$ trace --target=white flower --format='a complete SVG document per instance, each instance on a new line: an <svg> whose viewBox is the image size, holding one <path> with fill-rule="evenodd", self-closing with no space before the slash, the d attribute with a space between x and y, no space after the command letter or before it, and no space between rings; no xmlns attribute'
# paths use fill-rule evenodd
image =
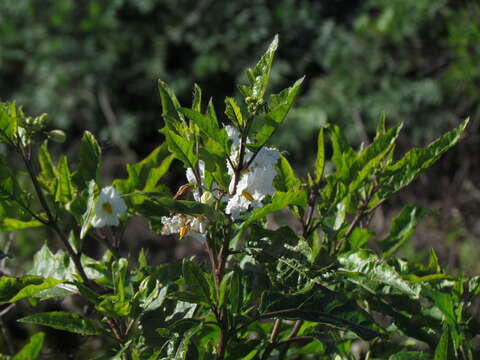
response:
<svg viewBox="0 0 480 360"><path fill-rule="evenodd" d="M203 160L199 160L198 165L200 179L202 183L201 185L204 186L205 178L205 164ZM187 181L191 184L197 184L197 180L194 174L194 172L192 168L187 168L186 173ZM200 190L196 189L193 193L194 198L196 201L200 201L201 195Z"/></svg>
<svg viewBox="0 0 480 360"><path fill-rule="evenodd" d="M189 215L181 214L176 214L168 218L165 216L161 218L163 225L161 232L162 235L180 234L179 235L181 239L185 237L190 237L200 242L200 243L204 243L206 238L207 226L205 219L200 217L194 217Z"/></svg>
<svg viewBox="0 0 480 360"><path fill-rule="evenodd" d="M275 191L273 185L273 181L276 175L275 163L279 160L280 155L276 149L263 147L246 170L243 170L241 176L235 189L235 182L234 171L230 166L228 169L232 179L229 188L231 194L236 190L229 200L226 209L226 213L231 215L233 219L237 218L242 212L246 211L250 207L262 207L261 201L268 195L272 195ZM244 160L247 164L251 159L253 155L248 149L245 153L245 158Z"/></svg>
<svg viewBox="0 0 480 360"><path fill-rule="evenodd" d="M238 148L240 145L240 134L238 130L234 127L230 125L228 125L224 127L226 131L228 136L232 143L232 148Z"/></svg>
<svg viewBox="0 0 480 360"><path fill-rule="evenodd" d="M123 215L127 211L127 207L124 201L114 187L109 186L102 189L98 198L96 206L95 214L91 221L91 225L94 227L99 228L107 226L119 226L119 216Z"/></svg>

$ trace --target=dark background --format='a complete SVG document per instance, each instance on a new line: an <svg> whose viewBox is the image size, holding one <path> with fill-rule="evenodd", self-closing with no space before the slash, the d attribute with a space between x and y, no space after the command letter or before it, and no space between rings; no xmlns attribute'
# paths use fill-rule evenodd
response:
<svg viewBox="0 0 480 360"><path fill-rule="evenodd" d="M92 131L100 140L105 158L102 187L108 185L112 178L125 175L125 163L141 159L164 140L157 130L163 126L157 79L169 82L184 105L190 105L193 83L199 84L206 98L212 97L219 115L224 111L223 98L237 94L235 84L245 81L244 69L254 64L276 34L280 36L280 44L273 70L270 89L277 92L305 74L305 86L285 125L273 138L274 145L282 149L301 175L305 175L315 153L315 140L319 128L327 122L341 124L351 142L357 146L371 139L381 113L386 112L388 126L403 121L405 126L397 152L401 153L413 146L425 145L469 116L471 120L465 139L411 186L386 203L373 220L378 235L388 232L389 221L406 203L422 204L433 213L420 225L411 243L403 248L402 255L422 262L432 247L437 251L443 266L453 273L477 274L480 270L478 259L480 235L479 211L480 195L479 141L480 101L480 5L479 1L415 0L324 0L320 1L268 0L215 1L211 0L115 0L41 1L0 1L0 101L16 100L28 114L48 113L52 127L65 130L69 139L64 145L51 148L75 156L79 138L84 130ZM188 244L177 248L174 239L162 239L144 230L139 234L139 219L132 226L129 247L147 246L157 263L188 252ZM45 241L43 232L33 231L16 237L12 258L8 263L12 272L28 267L27 260ZM183 181L183 171L177 162L166 180L173 190ZM10 235L3 234L0 243L5 245Z"/></svg>

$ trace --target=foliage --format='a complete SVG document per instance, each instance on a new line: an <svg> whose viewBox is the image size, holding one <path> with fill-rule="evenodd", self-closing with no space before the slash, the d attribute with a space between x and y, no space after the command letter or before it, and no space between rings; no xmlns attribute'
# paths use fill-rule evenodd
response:
<svg viewBox="0 0 480 360"><path fill-rule="evenodd" d="M85 304L84 312L62 311L35 312L17 321L91 337L96 335L105 345L99 359L282 359L313 356L319 359L355 359L354 345L364 340L366 358L389 359L474 359L473 339L478 333L478 323L469 311L480 290L479 278L454 277L444 273L433 250L427 266L395 257L396 252L407 240L426 211L410 204L393 220L390 235L380 240L368 226L372 215L384 202L413 181L459 141L468 119L426 147L413 149L400 156L394 152L403 124L386 129L384 118L377 127L374 139L356 150L348 142L340 126L330 124L320 131L314 166L306 178L298 177L286 157L265 145L284 122L302 86L303 78L277 94L266 91L278 43L277 36L256 65L247 70L246 82L239 86L241 97L227 98L224 111L216 110L212 101L206 102L199 87L195 87L191 107L182 106L167 82L158 82L165 126L160 130L166 141L143 160L128 166L128 178L112 181L118 192L100 185L98 170L102 164L101 149L92 133L83 135L78 168L64 155L55 164L46 144L56 139L42 117L29 118L13 103L0 104L0 140L10 148L23 163L31 185L18 183L18 176L3 157L0 183L2 232L41 226L50 229L65 249L54 254L45 245L36 255L29 275L1 278L0 292L1 303L15 303L27 298L32 304L70 296L80 297ZM193 257L153 266L145 253L120 255L121 231L133 216L144 216L155 231L199 242L208 259ZM172 195L161 182L175 158L186 170L187 182ZM38 333L13 359L38 358L44 334ZM86 244L97 242L106 249L100 260L86 256ZM275 228L269 226L268 218L287 213L295 223ZM114 217L107 222L92 221L101 213ZM223 111L230 122L226 127L219 119ZM121 202L122 211L114 209Z"/></svg>

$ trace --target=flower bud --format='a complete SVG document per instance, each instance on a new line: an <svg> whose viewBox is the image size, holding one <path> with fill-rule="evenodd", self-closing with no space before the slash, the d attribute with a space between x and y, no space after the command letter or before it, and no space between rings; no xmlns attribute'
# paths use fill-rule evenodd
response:
<svg viewBox="0 0 480 360"><path fill-rule="evenodd" d="M204 204L211 205L213 203L214 199L214 198L211 192L209 191L205 191L202 195L200 201Z"/></svg>
<svg viewBox="0 0 480 360"><path fill-rule="evenodd" d="M48 133L48 139L58 143L64 143L66 140L66 135L64 131L56 129L57 130L53 130Z"/></svg>

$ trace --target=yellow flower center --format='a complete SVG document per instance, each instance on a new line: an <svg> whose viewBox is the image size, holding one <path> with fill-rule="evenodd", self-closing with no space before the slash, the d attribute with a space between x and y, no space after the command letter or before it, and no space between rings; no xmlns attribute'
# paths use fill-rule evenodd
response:
<svg viewBox="0 0 480 360"><path fill-rule="evenodd" d="M183 239L186 235L188 232L190 228L190 226L188 225L183 226L180 230L179 235L180 239Z"/></svg>
<svg viewBox="0 0 480 360"><path fill-rule="evenodd" d="M102 205L102 207L103 211L109 214L112 214L113 211L112 206L110 203L106 202Z"/></svg>
<svg viewBox="0 0 480 360"><path fill-rule="evenodd" d="M246 199L250 201L254 201L254 199L252 195L248 192L246 191L242 191L242 194Z"/></svg>

